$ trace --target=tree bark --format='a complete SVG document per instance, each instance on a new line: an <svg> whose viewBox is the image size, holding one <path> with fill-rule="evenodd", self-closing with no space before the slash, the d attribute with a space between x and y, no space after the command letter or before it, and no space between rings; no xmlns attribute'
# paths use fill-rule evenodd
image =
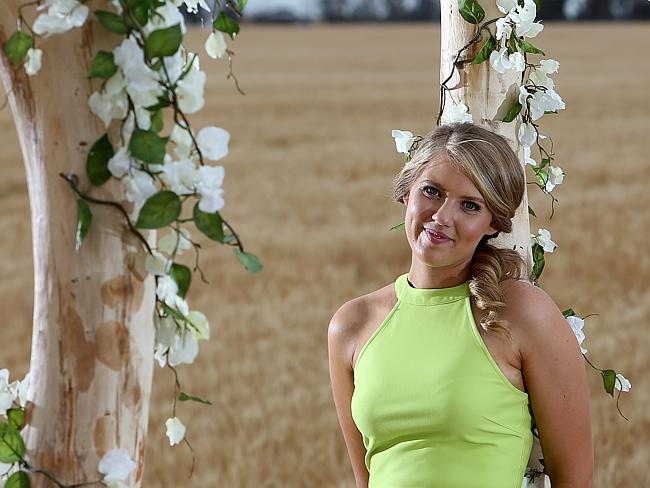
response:
<svg viewBox="0 0 650 488"><path fill-rule="evenodd" d="M511 71L502 75L493 70L488 61L478 65L468 64L478 52L487 38L485 33L481 42L472 46L461 55L462 68L456 70L447 85L451 90L445 94L445 110L441 121L446 122L447 109L454 103L463 103L467 105L475 123L486 127L503 136L510 141L512 147L519 155L523 166L523 148L520 147L517 136L519 124L514 122L507 123L501 122L513 102L517 100L520 75ZM464 20L459 14L457 0L441 0L441 49L440 78L442 83L452 72L454 60L458 52L472 40L476 33L477 27ZM528 269L532 269L532 256L530 240L530 229L527 191L513 220L513 231L509 234L502 234L492 242L496 245L518 250L528 265ZM496 2L481 2L486 12L485 21L495 18L501 15L496 7Z"/></svg>
<svg viewBox="0 0 650 488"><path fill-rule="evenodd" d="M463 103L467 105L475 123L488 128L508 139L513 149L518 153L523 167L523 148L519 145L517 134L519 123L512 122L508 123L500 122L513 102L517 100L520 77L519 73L509 72L503 75L496 72L487 61L478 65L469 64L487 39L485 33L481 42L475 44L461 55L462 68L456 71L447 85L451 90L446 93L445 108L441 122L446 122L446 112L452 103ZM457 53L473 39L478 28L464 20L458 12L458 0L441 0L441 50L440 77L442 82L452 73L453 63ZM530 228L527 191L525 191L522 203L518 209L513 220L513 228L511 234L502 234L492 242L500 247L518 250L527 263L528 269L532 269L532 255L530 239ZM533 468L543 469L538 460L541 456L541 449L538 439L534 438L533 446L528 465ZM501 16L494 0L480 3L486 13L484 22Z"/></svg>
<svg viewBox="0 0 650 488"><path fill-rule="evenodd" d="M128 486L139 486L143 473L143 460L153 366L153 330L154 280L138 270L134 256L142 252L141 245L128 231L123 217L115 208L90 204L93 215L92 227L80 251L75 252L76 224L76 199L59 173L76 173L82 191L90 190L85 169L86 154L105 130L101 121L89 111L87 101L93 89L86 75L92 56L100 49L111 50L120 39L97 26L90 17L84 27L37 41L44 52L42 69L35 77L28 77L23 68L13 68L4 54L0 52L0 73L14 117L24 158L31 211L35 286L32 349L30 369L31 376L24 434L28 450L27 461L34 467L45 470L65 485L99 480L98 461L111 448L125 448L138 466L128 480ZM3 0L0 4L0 44L15 31L18 8L25 0ZM121 183L110 181L99 189L93 189L93 196L101 199L123 201ZM53 486L43 475L32 474L32 487Z"/></svg>

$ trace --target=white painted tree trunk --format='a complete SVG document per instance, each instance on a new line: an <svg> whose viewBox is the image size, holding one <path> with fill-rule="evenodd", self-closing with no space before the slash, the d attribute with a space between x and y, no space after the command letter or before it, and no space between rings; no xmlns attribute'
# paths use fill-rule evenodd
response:
<svg viewBox="0 0 650 488"><path fill-rule="evenodd" d="M100 49L110 49L119 40L89 19L86 27L38 41L44 52L42 71L30 79L22 69L14 70L4 54L0 52L0 72L14 117L24 158L31 210L35 283L33 335L25 435L28 449L28 461L32 466L46 470L65 485L100 480L97 461L111 448L125 448L138 467L128 480L128 486L139 486L143 473L143 461L153 365L153 330L154 282L137 271L132 258L141 245L128 232L121 214L114 208L90 204L93 215L92 227L80 251L75 253L76 202L68 185L58 174L72 172L78 175L81 190L91 189L85 173L85 160L89 149L104 131L103 125L88 109L87 100L92 91L90 82L85 78L91 57ZM1 0L0 5L0 45L15 31L18 7L24 0ZM92 193L99 199L123 200L120 185L110 182ZM53 486L41 475L33 474L32 487Z"/></svg>
<svg viewBox="0 0 650 488"><path fill-rule="evenodd" d="M511 142L511 146L519 155L523 166L523 148L519 145L517 136L518 122L505 123L500 122L513 102L517 100L520 74L509 72L503 75L496 72L487 61L479 65L468 64L479 51L488 36L484 33L482 41L461 54L462 69L456 70L447 86L452 90L446 94L445 107L442 120L444 124L446 111L454 103L463 103L467 105L475 123L487 127L503 136ZM458 52L472 40L478 28L464 20L458 12L458 0L441 0L441 49L440 78L442 83L452 73L453 63ZM512 249L516 248L525 259L529 269L532 269L532 254L531 250L527 192L525 192L523 200L513 220L513 233L500 235L493 244ZM486 13L484 22L502 15L497 9L495 0L487 0L480 2ZM542 457L539 442L535 437L528 466L542 470L538 460Z"/></svg>

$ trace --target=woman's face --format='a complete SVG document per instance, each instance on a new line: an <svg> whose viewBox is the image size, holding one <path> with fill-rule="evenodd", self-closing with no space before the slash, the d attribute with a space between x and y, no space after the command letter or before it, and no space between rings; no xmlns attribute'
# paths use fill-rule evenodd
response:
<svg viewBox="0 0 650 488"><path fill-rule="evenodd" d="M448 160L429 162L413 184L404 199L406 205L405 230L414 257L426 266L438 268L442 267L461 268L468 266L479 242L483 236L496 233L497 229L492 226L492 215L489 211L482 196L471 180L457 170Z"/></svg>

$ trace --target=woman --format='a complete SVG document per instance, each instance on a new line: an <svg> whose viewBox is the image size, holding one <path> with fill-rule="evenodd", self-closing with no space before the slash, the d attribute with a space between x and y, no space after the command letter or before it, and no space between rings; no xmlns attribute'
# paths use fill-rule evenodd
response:
<svg viewBox="0 0 650 488"><path fill-rule="evenodd" d="M337 412L358 487L384 488L520 488L532 443L531 410L539 432L545 467L554 488L592 487L593 461L587 381L579 345L555 303L544 291L527 281L523 262L515 251L493 247L487 241L502 232L511 232L512 219L524 195L525 177L518 159L504 138L478 126L464 123L442 126L420 141L412 156L394 181L394 198L405 205L405 231L412 254L410 270L385 287L345 303L334 315L329 325L328 338L331 383Z"/></svg>

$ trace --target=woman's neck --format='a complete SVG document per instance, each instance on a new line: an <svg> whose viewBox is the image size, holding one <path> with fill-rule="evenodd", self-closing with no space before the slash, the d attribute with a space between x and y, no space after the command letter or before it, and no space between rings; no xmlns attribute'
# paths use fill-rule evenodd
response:
<svg viewBox="0 0 650 488"><path fill-rule="evenodd" d="M409 282L416 288L446 288L455 286L464 283L470 279L470 262L466 262L455 265L443 267L432 267L424 264L413 259L408 275Z"/></svg>

